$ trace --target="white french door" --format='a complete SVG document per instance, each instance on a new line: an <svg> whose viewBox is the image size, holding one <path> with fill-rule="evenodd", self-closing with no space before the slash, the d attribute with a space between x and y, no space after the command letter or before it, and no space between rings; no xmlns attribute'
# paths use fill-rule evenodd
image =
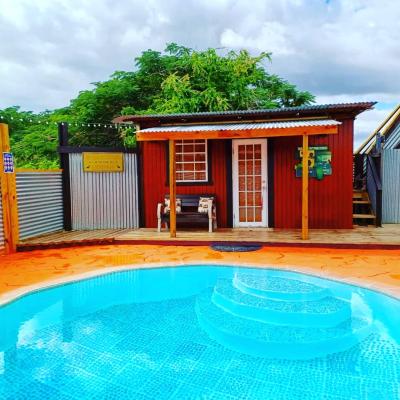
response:
<svg viewBox="0 0 400 400"><path fill-rule="evenodd" d="M239 139L233 141L233 155L232 160L233 164L232 168L233 174L233 217L234 227L268 227L267 214L267 139Z"/></svg>

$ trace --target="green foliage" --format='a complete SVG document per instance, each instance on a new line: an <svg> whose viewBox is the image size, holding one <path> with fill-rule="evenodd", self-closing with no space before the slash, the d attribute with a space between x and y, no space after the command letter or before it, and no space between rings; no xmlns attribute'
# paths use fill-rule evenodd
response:
<svg viewBox="0 0 400 400"><path fill-rule="evenodd" d="M0 111L3 118L0 121L9 124L11 148L14 154L17 167L46 169L59 167L59 158L57 152L58 138L57 121L65 119L65 115L60 110L53 112L47 112L38 114L34 114L30 112L23 112L19 111L19 107L11 107Z"/></svg>
<svg viewBox="0 0 400 400"><path fill-rule="evenodd" d="M19 107L11 107L0 111L2 122L7 122L10 126L12 149L19 167L49 168L58 166L57 143L57 121L69 121L70 143L76 145L109 146L120 145L128 147L136 146L135 131L131 128L118 129L88 126L89 122L109 123L114 118L120 115L158 113L176 113L269 108L310 104L314 101L314 96L305 91L300 91L293 85L276 75L268 74L264 65L271 60L271 54L266 52L253 56L246 51L220 53L213 49L198 51L170 42L163 53L148 49L135 59L135 69L131 71L117 71L106 81L93 83L93 89L81 91L75 99L71 100L70 105L62 109L35 114L31 112L20 111Z"/></svg>

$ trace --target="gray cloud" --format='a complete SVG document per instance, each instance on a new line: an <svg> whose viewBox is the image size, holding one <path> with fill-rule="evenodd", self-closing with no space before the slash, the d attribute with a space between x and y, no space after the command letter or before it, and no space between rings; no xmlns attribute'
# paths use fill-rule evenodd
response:
<svg viewBox="0 0 400 400"><path fill-rule="evenodd" d="M400 85L399 73L400 59L400 4L391 0L312 0L254 0L250 2L243 0L168 0L133 0L121 2L106 0L89 1L71 0L0 0L0 108L17 104L27 109L36 111L64 106L81 90L90 87L90 82L106 79L115 70L132 69L134 57L147 48L162 50L167 42L173 41L198 49L208 47L247 48L254 52L273 51L273 62L265 64L267 69L316 94L319 101L337 101L377 100L391 104L399 101ZM359 140L379 122L365 117L366 123L357 129ZM378 120L382 115L382 111L374 112Z"/></svg>

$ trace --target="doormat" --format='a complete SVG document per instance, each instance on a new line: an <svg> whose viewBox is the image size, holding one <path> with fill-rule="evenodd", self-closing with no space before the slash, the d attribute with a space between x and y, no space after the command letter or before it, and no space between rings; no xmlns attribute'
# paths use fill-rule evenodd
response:
<svg viewBox="0 0 400 400"><path fill-rule="evenodd" d="M210 246L213 250L223 252L247 252L260 250L263 247L260 245L226 245L214 244Z"/></svg>

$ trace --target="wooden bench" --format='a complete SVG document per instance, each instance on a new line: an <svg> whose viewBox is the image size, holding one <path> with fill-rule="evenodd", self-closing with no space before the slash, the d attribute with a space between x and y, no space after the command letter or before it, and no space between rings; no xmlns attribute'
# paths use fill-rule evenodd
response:
<svg viewBox="0 0 400 400"><path fill-rule="evenodd" d="M181 200L181 211L177 215L177 225L188 227L203 225L208 226L209 233L213 231L213 226L216 230L216 215L215 196L206 194L202 195L181 195L177 194L176 198ZM170 214L165 212L165 203L158 203L157 208L158 232L160 232L162 224L165 223L166 228L168 228ZM207 197L211 199L208 202L208 212L204 213L198 211L200 197ZM164 197L169 200L169 194Z"/></svg>

